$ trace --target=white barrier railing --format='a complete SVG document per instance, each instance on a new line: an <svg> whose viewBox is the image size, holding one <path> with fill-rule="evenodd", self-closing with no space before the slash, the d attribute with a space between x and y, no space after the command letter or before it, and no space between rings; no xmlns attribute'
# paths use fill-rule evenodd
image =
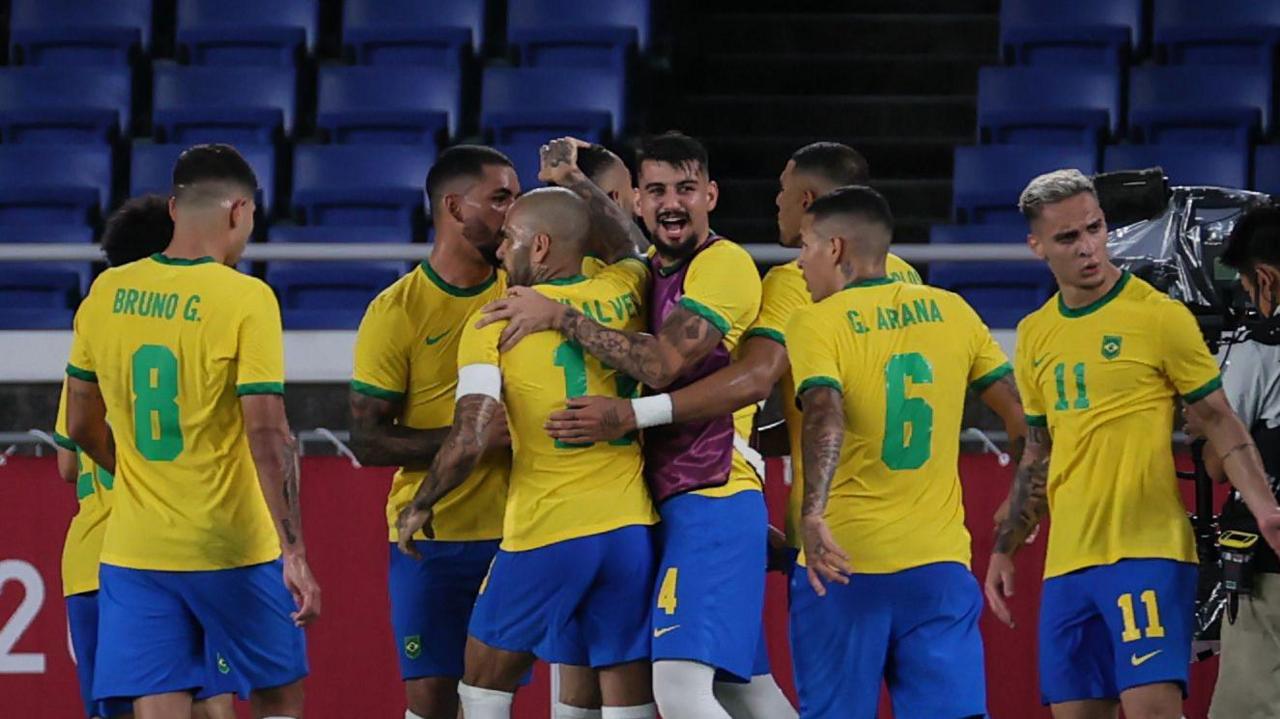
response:
<svg viewBox="0 0 1280 719"><path fill-rule="evenodd" d="M254 261L417 261L426 257L432 246L424 244L315 243L253 243L247 246L244 259ZM935 261L956 262L1026 261L1037 259L1024 244L985 243L960 245L928 244L900 244L893 247L893 252L908 262L926 263ZM89 244L7 244L0 244L0 262L59 262L98 261L103 259L99 245ZM797 250L776 245L747 244L743 245L758 263L773 264L789 261L797 256Z"/></svg>

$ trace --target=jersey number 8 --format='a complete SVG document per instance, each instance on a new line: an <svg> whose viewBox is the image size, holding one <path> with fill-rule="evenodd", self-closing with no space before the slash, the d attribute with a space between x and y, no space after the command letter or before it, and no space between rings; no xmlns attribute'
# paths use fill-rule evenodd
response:
<svg viewBox="0 0 1280 719"><path fill-rule="evenodd" d="M153 461L172 461L183 451L184 444L177 401L178 389L178 361L172 350L162 345L142 345L132 356L132 381L134 396L133 406L135 446L145 459Z"/></svg>

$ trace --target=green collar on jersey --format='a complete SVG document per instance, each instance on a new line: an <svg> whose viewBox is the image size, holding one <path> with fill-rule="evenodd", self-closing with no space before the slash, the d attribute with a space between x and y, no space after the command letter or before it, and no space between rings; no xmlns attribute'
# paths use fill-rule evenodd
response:
<svg viewBox="0 0 1280 719"><path fill-rule="evenodd" d="M845 289L884 285L896 282L896 280L887 276L882 277L873 278L851 282L843 287Z"/></svg>
<svg viewBox="0 0 1280 719"><path fill-rule="evenodd" d="M547 280L533 284L537 285L539 284L560 285L570 285L579 283L588 279L584 274L577 274L572 276Z"/></svg>
<svg viewBox="0 0 1280 719"><path fill-rule="evenodd" d="M479 294L490 288L497 281L497 271L493 272L488 279L477 285L470 287L459 287L449 283L436 273L427 260L423 260L420 264L422 271L430 281L447 294L460 297L471 297Z"/></svg>
<svg viewBox="0 0 1280 719"><path fill-rule="evenodd" d="M214 258L207 256L195 259L177 258L172 258L160 253L155 253L150 257L155 261L163 264L175 266L188 266L197 265L215 262Z"/></svg>
<svg viewBox="0 0 1280 719"><path fill-rule="evenodd" d="M1109 291L1101 297L1088 305L1078 308L1071 308L1066 305L1059 291L1058 296L1058 307L1062 316L1068 318L1076 318L1086 316L1095 312L1107 304L1122 292L1132 276L1127 270L1122 270L1122 274Z"/></svg>

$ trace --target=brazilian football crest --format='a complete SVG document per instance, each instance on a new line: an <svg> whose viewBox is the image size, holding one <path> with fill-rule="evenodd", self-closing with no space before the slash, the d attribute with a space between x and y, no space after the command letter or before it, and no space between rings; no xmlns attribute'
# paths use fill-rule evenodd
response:
<svg viewBox="0 0 1280 719"><path fill-rule="evenodd" d="M1122 346L1122 340L1121 336L1107 335L1102 338L1101 353L1104 359L1110 360L1114 359L1120 354Z"/></svg>
<svg viewBox="0 0 1280 719"><path fill-rule="evenodd" d="M408 659L416 659L421 655L422 647L421 639L419 635L405 636L403 641L404 653Z"/></svg>

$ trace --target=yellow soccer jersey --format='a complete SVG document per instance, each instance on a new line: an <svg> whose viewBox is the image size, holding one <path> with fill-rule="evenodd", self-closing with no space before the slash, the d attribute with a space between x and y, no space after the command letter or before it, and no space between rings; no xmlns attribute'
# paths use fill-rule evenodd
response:
<svg viewBox="0 0 1280 719"><path fill-rule="evenodd" d="M261 490L245 434L239 395L283 392L283 340L278 302L267 284L208 258L183 260L157 256L105 271L96 281L77 312L68 375L99 384L115 439L117 468L112 515L104 537L101 561L123 567L158 570L207 570L241 567L273 560L281 554L277 535Z"/></svg>
<svg viewBox="0 0 1280 719"><path fill-rule="evenodd" d="M507 286L504 272L479 285L462 289L446 282L425 262L383 291L370 303L357 334L352 390L379 399L404 402L399 424L418 429L431 429L450 426L453 417L457 379L457 357L464 326L470 316L487 303L502 296ZM507 452L492 452L481 461L463 486L451 493L438 504L431 524L437 539L445 541L493 540L500 537L510 464ZM390 541L397 539L395 524L400 510L410 502L427 469L400 469L394 476L386 507Z"/></svg>
<svg viewBox="0 0 1280 719"><path fill-rule="evenodd" d="M684 280L681 305L706 318L724 334L722 344L734 356L745 331L759 313L761 297L761 284L758 270L749 253L740 246L726 239L721 239L694 256ZM734 451L729 479L724 485L698 490L692 493L710 497L724 497L746 490L762 490L762 480L741 452ZM751 437L757 407L750 405L734 412L735 433L744 441Z"/></svg>
<svg viewBox="0 0 1280 719"><path fill-rule="evenodd" d="M786 346L785 331L787 323L797 310L813 304L802 273L796 261L772 267L764 276L762 300L759 315L744 337L763 336ZM803 496L803 473L801 445L802 414L795 401L794 385L789 371L780 380L780 397L791 449L792 482L788 497L786 534L791 545L799 549L801 542L798 530ZM890 253L887 257L886 270L890 278L910 284L922 284L920 276L910 264Z"/></svg>
<svg viewBox="0 0 1280 719"><path fill-rule="evenodd" d="M78 502L78 509L68 528L62 553L61 571L64 596L96 591L99 587L98 576L99 561L107 520L110 514L114 479L111 474L97 465L68 438L66 427L66 389L64 381L55 427L54 440L61 448L75 452L77 459L76 495Z"/></svg>
<svg viewBox="0 0 1280 719"><path fill-rule="evenodd" d="M849 555L855 573L891 573L945 560L969 564L971 539L966 531L958 470L959 438L967 386L980 390L1012 372L1006 358L979 317L959 296L943 290L884 279L856 283L817 304L798 311L788 325L786 334L794 381L801 396L811 386L830 386L842 391L846 423L839 465L831 483L826 519L837 542Z"/></svg>
<svg viewBox="0 0 1280 719"><path fill-rule="evenodd" d="M1177 395L1192 403L1221 387L1219 371L1189 310L1141 280L1125 272L1110 292L1091 305L1075 310L1065 307L1058 295L1019 323L1016 360L1018 383L1029 425L1048 426L1053 442L1047 486L1051 521L1045 569L1046 578L1128 558L1158 558L1196 562L1193 536L1178 488L1170 442Z"/></svg>
<svg viewBox="0 0 1280 719"><path fill-rule="evenodd" d="M543 428L550 414L563 408L567 398L588 395L636 397L638 382L609 368L555 331L543 331L527 336L507 353L499 353L498 344L504 321L477 330L471 320L465 326L457 359L459 368L471 365L497 365L502 373L502 393L510 427L513 456L501 544L505 551L521 551L631 525L650 525L658 522L643 475L640 448L634 437L585 446L569 445L551 439ZM541 294L572 306L603 325L625 331L643 331L646 322L642 304L647 282L647 268L639 260L623 260L589 279L581 275L534 286Z"/></svg>

